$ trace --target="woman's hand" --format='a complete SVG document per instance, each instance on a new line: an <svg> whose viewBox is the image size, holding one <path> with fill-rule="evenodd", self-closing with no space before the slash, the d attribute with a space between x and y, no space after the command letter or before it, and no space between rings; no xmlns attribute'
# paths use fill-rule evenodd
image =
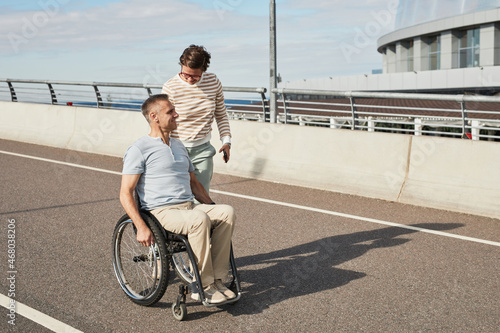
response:
<svg viewBox="0 0 500 333"><path fill-rule="evenodd" d="M224 152L223 155L223 159L226 164L229 161L230 157L230 145L228 144L224 144L219 151L219 153Z"/></svg>

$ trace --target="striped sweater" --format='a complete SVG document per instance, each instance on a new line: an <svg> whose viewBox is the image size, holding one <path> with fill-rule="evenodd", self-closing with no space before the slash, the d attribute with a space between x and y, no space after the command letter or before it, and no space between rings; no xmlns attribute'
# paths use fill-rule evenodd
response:
<svg viewBox="0 0 500 333"><path fill-rule="evenodd" d="M191 85L181 79L178 74L172 78L163 85L162 93L167 94L175 107L176 111L179 115L177 119L178 128L170 133L172 137L180 139L186 147L194 147L210 141L212 126L215 117L221 140L223 144L230 143L231 135L227 113L224 101L224 97L221 83L214 73L203 73L202 78L196 84Z"/></svg>

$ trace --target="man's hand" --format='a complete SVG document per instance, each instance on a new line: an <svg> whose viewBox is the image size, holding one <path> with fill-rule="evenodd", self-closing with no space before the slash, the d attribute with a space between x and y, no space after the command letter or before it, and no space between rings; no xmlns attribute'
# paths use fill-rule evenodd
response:
<svg viewBox="0 0 500 333"><path fill-rule="evenodd" d="M190 184L192 192L195 197L196 200L203 204L211 204L213 201L208 194L203 186L198 180L195 175L194 172L190 172Z"/></svg>
<svg viewBox="0 0 500 333"><path fill-rule="evenodd" d="M223 160L227 163L229 161L230 157L230 145L226 144L224 144L219 151L219 153L223 152L224 150L225 154L223 154Z"/></svg>
<svg viewBox="0 0 500 333"><path fill-rule="evenodd" d="M153 235L151 231L148 227L143 227L145 228L137 229L137 241L142 245L148 247L153 244L154 244L154 240Z"/></svg>
<svg viewBox="0 0 500 333"><path fill-rule="evenodd" d="M147 225L142 218L139 211L134 198L134 192L138 181L140 177L140 173L136 175L122 175L122 182L120 192L120 201L125 210L128 215L132 220L137 230L137 234L136 237L138 242L144 246L151 246L154 242L153 235L151 231Z"/></svg>

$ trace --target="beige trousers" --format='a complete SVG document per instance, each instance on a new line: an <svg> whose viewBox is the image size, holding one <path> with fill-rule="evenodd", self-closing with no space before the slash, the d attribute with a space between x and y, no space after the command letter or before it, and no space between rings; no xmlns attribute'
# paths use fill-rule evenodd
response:
<svg viewBox="0 0 500 333"><path fill-rule="evenodd" d="M196 258L202 281L203 288L213 283L215 279L223 279L227 277L231 242L235 219L234 209L230 206L226 205L208 205L202 204L196 205L191 202L185 202L185 203L158 208L150 211L159 221L165 229L171 232L179 234L187 235L189 243ZM212 235L209 233L212 229Z"/></svg>

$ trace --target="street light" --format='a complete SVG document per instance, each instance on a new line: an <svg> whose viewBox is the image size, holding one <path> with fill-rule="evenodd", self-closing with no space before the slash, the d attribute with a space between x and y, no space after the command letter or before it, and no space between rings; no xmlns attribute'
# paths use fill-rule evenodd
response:
<svg viewBox="0 0 500 333"><path fill-rule="evenodd" d="M272 90L277 88L277 61L276 57L277 53L276 48L276 7L275 0L270 0L270 123L277 123L277 94Z"/></svg>

